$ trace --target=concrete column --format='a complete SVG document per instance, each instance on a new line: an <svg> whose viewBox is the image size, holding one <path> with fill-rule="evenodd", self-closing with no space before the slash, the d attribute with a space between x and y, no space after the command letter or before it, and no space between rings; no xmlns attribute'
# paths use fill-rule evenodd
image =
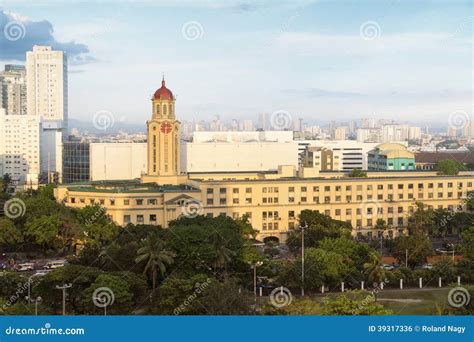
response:
<svg viewBox="0 0 474 342"><path fill-rule="evenodd" d="M420 276L419 281L419 288L421 289L423 286L422 279Z"/></svg>
<svg viewBox="0 0 474 342"><path fill-rule="evenodd" d="M342 282L341 285L341 292L344 292L344 282Z"/></svg>
<svg viewBox="0 0 474 342"><path fill-rule="evenodd" d="M442 279L443 278L439 277L438 282L439 288L443 287L442 286Z"/></svg>
<svg viewBox="0 0 474 342"><path fill-rule="evenodd" d="M361 281L361 290L364 290L364 281Z"/></svg>
<svg viewBox="0 0 474 342"><path fill-rule="evenodd" d="M261 298L263 294L263 290L261 286L259 289L259 295Z"/></svg>
<svg viewBox="0 0 474 342"><path fill-rule="evenodd" d="M321 293L324 294L325 292L325 287L323 284L321 287Z"/></svg>
<svg viewBox="0 0 474 342"><path fill-rule="evenodd" d="M461 278L459 275L457 278L457 283L459 287L461 284Z"/></svg>
<svg viewBox="0 0 474 342"><path fill-rule="evenodd" d="M400 289L403 289L403 279L400 279Z"/></svg>

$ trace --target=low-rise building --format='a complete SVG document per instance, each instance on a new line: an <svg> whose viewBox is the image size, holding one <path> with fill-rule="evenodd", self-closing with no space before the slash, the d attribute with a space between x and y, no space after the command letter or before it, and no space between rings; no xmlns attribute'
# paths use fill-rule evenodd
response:
<svg viewBox="0 0 474 342"><path fill-rule="evenodd" d="M408 151L406 146L398 143L385 143L376 146L375 148L368 153L368 169L374 171L383 171L387 170L394 171L408 171L415 170L415 160L414 153Z"/></svg>

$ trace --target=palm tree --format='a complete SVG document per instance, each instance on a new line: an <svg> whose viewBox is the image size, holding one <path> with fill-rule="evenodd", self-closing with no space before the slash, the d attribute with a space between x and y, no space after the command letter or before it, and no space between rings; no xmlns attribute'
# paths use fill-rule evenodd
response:
<svg viewBox="0 0 474 342"><path fill-rule="evenodd" d="M368 282L380 284L385 278L385 271L383 267L383 263L381 257L376 253L370 253L368 262L364 263L363 267L364 267L367 277ZM378 288L373 291L375 301L377 301L377 293L379 290Z"/></svg>
<svg viewBox="0 0 474 342"><path fill-rule="evenodd" d="M221 268L225 269L227 264L231 259L234 254L234 252L226 246L226 241L219 232L215 231L209 236L210 242L214 249L216 253L216 258L213 264L215 270Z"/></svg>
<svg viewBox="0 0 474 342"><path fill-rule="evenodd" d="M137 252L137 256L134 262L138 263L146 261L143 273L150 273L152 278L152 285L153 291L156 287L156 283L158 274L158 270L162 276L165 274L167 265L173 264L175 255L172 251L166 250L163 247L163 245L158 235L152 232L148 236L147 238L141 241L141 245Z"/></svg>

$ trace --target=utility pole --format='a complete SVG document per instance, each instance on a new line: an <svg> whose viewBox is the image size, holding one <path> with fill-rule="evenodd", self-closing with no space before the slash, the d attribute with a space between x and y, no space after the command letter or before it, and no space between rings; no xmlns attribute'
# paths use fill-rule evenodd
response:
<svg viewBox="0 0 474 342"><path fill-rule="evenodd" d="M302 254L302 265L301 263L302 269L302 280L301 291L301 295L303 298L305 294L304 291L304 286L305 268L305 258L304 256L305 252L304 233L305 229L309 228L308 227L306 222L305 221L305 225L300 227L301 231L302 235L301 233L302 247L301 246Z"/></svg>
<svg viewBox="0 0 474 342"><path fill-rule="evenodd" d="M408 267L408 249L406 249L405 258L405 265L407 269Z"/></svg>
<svg viewBox="0 0 474 342"><path fill-rule="evenodd" d="M72 287L72 284L64 284L61 286L57 285L55 289L62 290L62 315L65 316L66 314L66 290Z"/></svg>

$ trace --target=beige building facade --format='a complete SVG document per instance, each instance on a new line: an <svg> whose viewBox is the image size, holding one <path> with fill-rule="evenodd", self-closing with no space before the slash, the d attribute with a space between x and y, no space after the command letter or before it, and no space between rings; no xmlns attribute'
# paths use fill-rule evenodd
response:
<svg viewBox="0 0 474 342"><path fill-rule="evenodd" d="M89 205L98 204L106 208L108 214L118 225L137 224L150 224L168 227L169 222L182 215L189 216L203 215L214 216L225 215L236 219L246 216L251 224L258 232L257 239L264 241L270 238L284 241L291 230L299 227L298 215L305 209L318 211L335 219L348 222L353 226L353 236L364 236L375 238L381 235L394 236L405 233L409 216L415 209L415 202L419 201L434 209L443 208L455 211L466 209L465 199L470 191L474 191L474 172L463 172L455 176L439 176L434 172L369 172L366 178L350 178L343 172L332 171L315 173L309 172L297 174L294 166L280 166L278 171L264 172L180 173L179 161L179 124L174 115L174 97L162 81L162 88L158 89L153 99L153 118L148 123L148 173L141 180L100 182L72 185L61 185L54 191L57 200L69 206L79 208ZM374 228L378 219L383 219L390 226L387 231L379 232Z"/></svg>

